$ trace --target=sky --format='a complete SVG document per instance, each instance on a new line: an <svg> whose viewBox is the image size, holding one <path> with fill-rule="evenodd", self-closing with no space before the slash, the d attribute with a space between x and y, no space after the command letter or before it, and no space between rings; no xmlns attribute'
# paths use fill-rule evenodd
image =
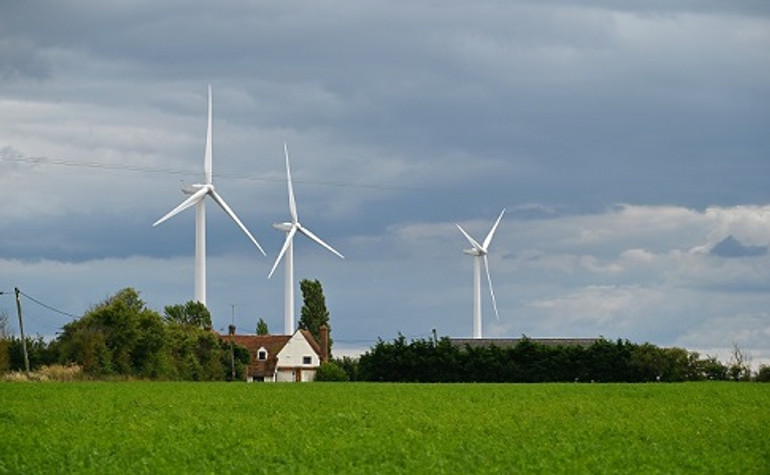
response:
<svg viewBox="0 0 770 475"><path fill-rule="evenodd" d="M267 278L285 236L271 225L289 219L283 148L288 143L300 222L342 253L344 261L299 235L295 242L295 278L319 279L326 295L336 354L354 354L402 334L410 339L472 336L472 259L461 251L469 246L455 223L481 241L503 208L507 210L489 248L489 265L499 312L496 319L486 283L481 287L484 337L600 337L681 347L726 360L736 345L756 364L770 360L770 4L763 1L415 1L237 1L6 1L0 3L0 183L5 197L0 204L0 311L18 331L13 287L21 289L25 332L52 337L61 327L126 286L135 288L155 311L193 299L194 211L190 209L154 228L152 224L184 199L181 186L202 182L208 84L213 87L213 184L268 253L265 258L213 202L208 204L208 304L217 331L234 322L240 333L254 332L259 317L276 333L283 329L283 267Z"/></svg>

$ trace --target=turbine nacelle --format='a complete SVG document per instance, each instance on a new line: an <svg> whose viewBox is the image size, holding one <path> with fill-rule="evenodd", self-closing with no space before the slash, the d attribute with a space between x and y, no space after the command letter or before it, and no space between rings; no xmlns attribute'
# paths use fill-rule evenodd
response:
<svg viewBox="0 0 770 475"><path fill-rule="evenodd" d="M198 184L193 184L189 185L185 185L181 187L181 191L185 194L188 195L192 195L199 191L202 187L210 186L212 190L213 189L213 185Z"/></svg>
<svg viewBox="0 0 770 475"><path fill-rule="evenodd" d="M483 256L487 254L487 252L483 250L479 249L471 248L473 249L464 249L463 252L464 254L474 256Z"/></svg>
<svg viewBox="0 0 770 475"><path fill-rule="evenodd" d="M284 222L282 223L275 223L272 225L274 229L284 232L289 232L294 225L293 223L288 222Z"/></svg>

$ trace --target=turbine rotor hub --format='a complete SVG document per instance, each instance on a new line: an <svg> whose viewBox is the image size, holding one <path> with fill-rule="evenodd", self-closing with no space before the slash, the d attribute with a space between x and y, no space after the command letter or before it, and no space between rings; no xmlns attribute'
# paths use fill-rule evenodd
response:
<svg viewBox="0 0 770 475"><path fill-rule="evenodd" d="M181 189L183 193L188 195L192 195L199 191L201 189L205 187L209 187L213 188L213 186L212 185L200 184L192 184L190 185L186 185L181 188Z"/></svg>

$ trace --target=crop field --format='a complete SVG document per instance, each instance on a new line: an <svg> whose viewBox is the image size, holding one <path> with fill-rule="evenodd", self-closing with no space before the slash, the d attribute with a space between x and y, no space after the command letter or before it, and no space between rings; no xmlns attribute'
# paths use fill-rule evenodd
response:
<svg viewBox="0 0 770 475"><path fill-rule="evenodd" d="M0 473L452 473L667 473L770 474L770 385L753 383L615 384L489 384L447 385L326 383L283 384L116 382L74 382L66 383L0 383Z"/></svg>

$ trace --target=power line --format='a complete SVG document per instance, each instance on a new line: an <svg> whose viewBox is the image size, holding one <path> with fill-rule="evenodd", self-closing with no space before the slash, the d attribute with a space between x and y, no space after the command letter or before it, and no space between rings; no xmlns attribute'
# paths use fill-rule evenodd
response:
<svg viewBox="0 0 770 475"><path fill-rule="evenodd" d="M33 157L22 154L8 147L0 149L0 160L9 162L52 165L57 166L137 172L142 173L164 174L173 175L189 175L198 174L198 171L124 164L116 164L58 159L44 156ZM366 189L388 191L429 192L433 190L421 188L375 184L305 180L295 180L295 183L331 187ZM283 183L286 179L277 177L269 177L227 173L214 173L218 177L228 179L237 179L249 181L268 183Z"/></svg>
<svg viewBox="0 0 770 475"><path fill-rule="evenodd" d="M46 304L23 292L19 290L19 293L33 302L51 311L73 318L79 318L79 316L61 310Z"/></svg>

